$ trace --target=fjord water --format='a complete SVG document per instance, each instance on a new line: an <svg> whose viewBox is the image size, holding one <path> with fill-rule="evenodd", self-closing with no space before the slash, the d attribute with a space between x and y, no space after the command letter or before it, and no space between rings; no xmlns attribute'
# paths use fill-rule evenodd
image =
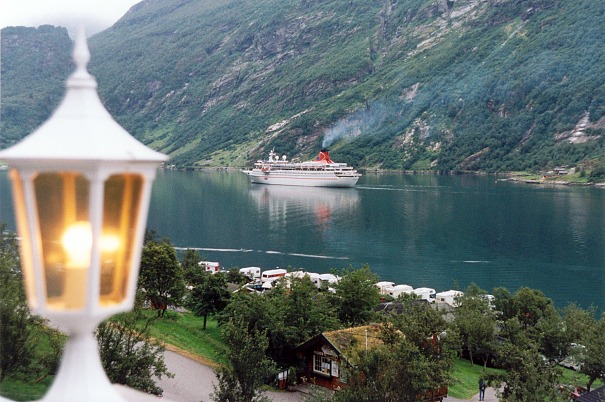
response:
<svg viewBox="0 0 605 402"><path fill-rule="evenodd" d="M324 273L332 270L367 264L383 279L418 287L432 287L438 291L456 288L464 289L472 282L489 291L496 287L507 287L512 293L522 286L540 289L560 307L574 301L584 307L595 305L602 310L605 305L605 188L530 185L498 181L492 176L452 176L385 174L365 174L354 189L339 189L252 185L241 172L220 170L193 172L159 171L153 190L148 226L169 239L178 249L197 248L205 259L220 261L223 267L259 266L264 269L279 267L303 268L309 271ZM14 231L14 221L6 174L0 175L0 221L7 222Z"/></svg>

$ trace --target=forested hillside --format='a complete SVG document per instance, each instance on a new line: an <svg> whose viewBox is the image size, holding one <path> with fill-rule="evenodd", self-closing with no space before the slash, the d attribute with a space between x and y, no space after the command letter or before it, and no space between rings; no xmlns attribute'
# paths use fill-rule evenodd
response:
<svg viewBox="0 0 605 402"><path fill-rule="evenodd" d="M331 146L334 159L365 168L501 171L544 168L601 158L605 151L605 2L588 0L569 1L551 0L348 0L145 0L131 9L116 25L90 39L92 58L90 70L98 79L100 96L119 122L142 141L168 154L178 166L242 166L274 147L279 153L308 158L323 146ZM23 124L22 113L34 121L45 109L23 99L42 96L56 81L42 80L43 87L23 66L28 60L12 61L22 50L4 46L7 34L2 30L2 137L27 134L32 128ZM18 113L10 111L7 95L18 93ZM56 99L50 95L44 108Z"/></svg>
<svg viewBox="0 0 605 402"><path fill-rule="evenodd" d="M5 148L35 129L47 118L64 94L64 82L71 68L70 54L72 46L66 29L49 26L42 26L38 29L30 28L6 28L1 31L0 107L0 148Z"/></svg>

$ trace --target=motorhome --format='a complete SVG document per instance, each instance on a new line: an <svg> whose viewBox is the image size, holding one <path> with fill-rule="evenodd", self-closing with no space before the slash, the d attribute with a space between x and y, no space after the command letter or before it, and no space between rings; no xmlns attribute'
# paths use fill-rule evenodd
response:
<svg viewBox="0 0 605 402"><path fill-rule="evenodd" d="M401 285L395 285L390 291L390 295L396 298L403 294L408 293L412 293L413 289L413 287L409 285L403 284L399 284Z"/></svg>
<svg viewBox="0 0 605 402"><path fill-rule="evenodd" d="M451 305L449 306L457 307L458 305L458 298L464 295L465 294L461 291L453 290L450 290L442 292L436 294L436 301L439 303L445 303Z"/></svg>
<svg viewBox="0 0 605 402"><path fill-rule="evenodd" d="M435 302L436 294L436 293L435 289L423 287L413 289L412 293L413 293L420 297L420 299L426 300L430 302Z"/></svg>
<svg viewBox="0 0 605 402"><path fill-rule="evenodd" d="M220 263L218 262L205 261L201 261L197 264L201 267L204 268L205 271L214 274L220 271Z"/></svg>
<svg viewBox="0 0 605 402"><path fill-rule="evenodd" d="M332 274L321 274L312 281L316 284L317 288L321 288L326 285L329 289L332 285L336 285L338 283L339 279L338 277Z"/></svg>
<svg viewBox="0 0 605 402"><path fill-rule="evenodd" d="M261 268L259 267L245 267L239 269L239 273L247 277L252 280L256 279L260 279L261 275Z"/></svg>
<svg viewBox="0 0 605 402"><path fill-rule="evenodd" d="M266 282L271 281L284 276L286 275L287 271L286 269L276 269L268 270L261 273L261 280L262 282Z"/></svg>
<svg viewBox="0 0 605 402"><path fill-rule="evenodd" d="M389 295L395 284L394 282L382 281L375 284L375 286L379 289L379 293L382 295Z"/></svg>

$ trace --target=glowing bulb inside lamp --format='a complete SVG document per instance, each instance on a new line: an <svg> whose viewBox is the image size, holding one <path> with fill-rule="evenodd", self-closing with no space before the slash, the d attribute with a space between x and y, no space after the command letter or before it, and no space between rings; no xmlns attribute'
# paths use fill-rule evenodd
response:
<svg viewBox="0 0 605 402"><path fill-rule="evenodd" d="M92 232L90 223L86 221L77 221L66 229L62 237L62 244L68 256L67 267L87 267L90 262L90 255L92 243Z"/></svg>
<svg viewBox="0 0 605 402"><path fill-rule="evenodd" d="M90 262L91 249L92 245L92 232L90 223L86 221L77 221L67 228L62 237L62 244L68 257L66 262L65 269L63 300L67 309L80 309L84 306L86 301L87 273Z"/></svg>

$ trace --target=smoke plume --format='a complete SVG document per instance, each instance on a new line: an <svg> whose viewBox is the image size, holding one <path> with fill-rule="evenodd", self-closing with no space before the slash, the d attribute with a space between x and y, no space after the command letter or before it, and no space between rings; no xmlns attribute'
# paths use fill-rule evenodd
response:
<svg viewBox="0 0 605 402"><path fill-rule="evenodd" d="M378 129L387 116L388 109L382 103L376 102L363 109L359 110L340 120L331 127L328 130L324 136L322 147L326 148L330 146L334 143L341 140L349 140L357 137L361 135L366 135Z"/></svg>

